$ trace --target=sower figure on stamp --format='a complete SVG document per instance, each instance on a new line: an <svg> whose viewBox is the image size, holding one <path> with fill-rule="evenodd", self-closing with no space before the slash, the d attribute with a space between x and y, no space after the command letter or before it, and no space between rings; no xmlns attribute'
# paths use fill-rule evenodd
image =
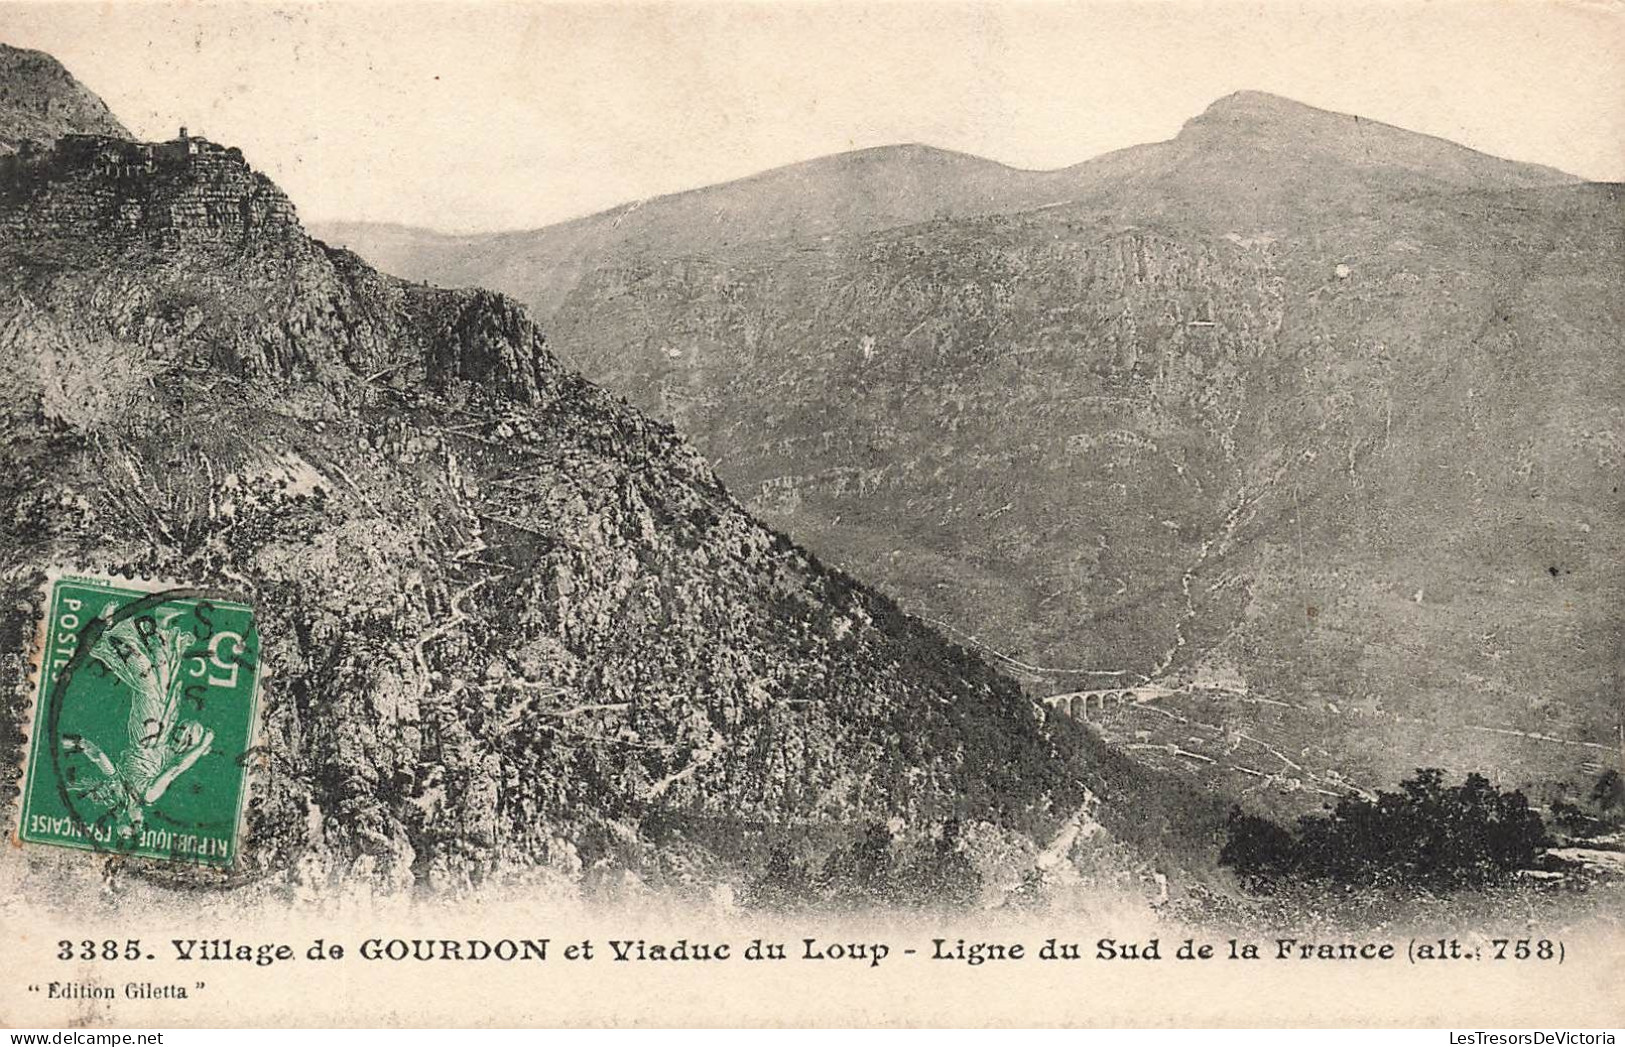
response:
<svg viewBox="0 0 1625 1047"><path fill-rule="evenodd" d="M144 823L144 809L158 801L173 782L210 750L214 733L195 721L178 719L184 687L183 667L197 638L191 631L173 628L147 614L119 622L106 630L89 653L127 687L130 699L125 745L113 759L89 737L67 736L61 740L65 751L83 753L101 777L69 787L104 806L119 820L118 833L123 837L133 837ZM110 603L102 614L110 619L116 608Z"/></svg>

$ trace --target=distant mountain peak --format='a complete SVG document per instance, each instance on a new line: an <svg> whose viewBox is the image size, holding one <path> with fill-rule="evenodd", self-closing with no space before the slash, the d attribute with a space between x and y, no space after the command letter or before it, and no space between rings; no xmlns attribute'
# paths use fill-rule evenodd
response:
<svg viewBox="0 0 1625 1047"><path fill-rule="evenodd" d="M1243 89L1231 93L1216 100L1208 106L1206 113L1233 112L1248 112L1289 111L1323 113L1330 112L1287 97L1268 92L1252 89Z"/></svg>
<svg viewBox="0 0 1625 1047"><path fill-rule="evenodd" d="M861 148L817 157L763 171L746 179L774 179L790 176L800 178L810 174L825 177L863 171L871 174L894 173L900 177L931 171L1010 170L1006 164L973 154L919 142L906 142Z"/></svg>
<svg viewBox="0 0 1625 1047"><path fill-rule="evenodd" d="M1285 158L1303 158L1312 154L1350 171L1375 167L1401 169L1452 184L1507 187L1574 182L1577 178L1555 169L1496 157L1446 139L1356 115L1320 108L1260 90L1241 90L1219 98L1185 124L1174 141L1199 148L1233 148L1262 149Z"/></svg>
<svg viewBox="0 0 1625 1047"><path fill-rule="evenodd" d="M1181 136L1218 127L1274 128L1289 133L1299 133L1342 123L1353 125L1362 123L1386 127L1358 116L1320 108L1282 96L1258 90L1240 90L1219 98L1185 124Z"/></svg>
<svg viewBox="0 0 1625 1047"><path fill-rule="evenodd" d="M83 86L51 54L0 44L0 154L16 151L20 142L27 140L48 144L68 133L95 134L126 139L132 136L96 94Z"/></svg>
<svg viewBox="0 0 1625 1047"><path fill-rule="evenodd" d="M903 142L859 149L820 159L858 158L873 159L890 159L917 162L921 161L995 163L985 158L956 150L948 149L921 142Z"/></svg>

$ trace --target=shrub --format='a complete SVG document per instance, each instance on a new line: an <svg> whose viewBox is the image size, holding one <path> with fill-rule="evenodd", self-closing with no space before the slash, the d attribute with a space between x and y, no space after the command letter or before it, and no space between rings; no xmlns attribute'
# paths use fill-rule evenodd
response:
<svg viewBox="0 0 1625 1047"><path fill-rule="evenodd" d="M1604 814L1625 808L1625 781L1618 770L1610 769L1600 775L1592 791L1591 800L1595 807Z"/></svg>
<svg viewBox="0 0 1625 1047"><path fill-rule="evenodd" d="M1232 807L1227 823L1227 837L1219 858L1219 865L1235 869L1239 877L1250 887L1265 889L1294 871L1296 842L1289 831L1268 819L1243 813L1239 807Z"/></svg>
<svg viewBox="0 0 1625 1047"><path fill-rule="evenodd" d="M746 886L742 900L748 908L789 909L829 906L856 908L908 906L936 909L963 909L975 904L982 886L982 877L962 849L961 823L950 818L932 835L911 848L900 848L887 824L869 823L849 845L832 848L815 874L793 856L786 844L773 846L759 875Z"/></svg>
<svg viewBox="0 0 1625 1047"><path fill-rule="evenodd" d="M942 825L936 838L928 843L908 866L899 886L904 900L921 907L950 909L967 908L974 904L982 888L982 876L960 847L962 828L958 819L950 819Z"/></svg>
<svg viewBox="0 0 1625 1047"><path fill-rule="evenodd" d="M1247 886L1265 890L1284 880L1323 881L1352 885L1442 890L1485 885L1503 879L1518 869L1532 866L1549 843L1544 823L1520 791L1499 791L1483 775L1469 774L1460 786L1445 786L1441 770L1422 769L1401 784L1399 792L1379 792L1375 798L1347 797L1326 814L1303 817L1293 833L1264 819L1233 810L1219 864L1233 869Z"/></svg>

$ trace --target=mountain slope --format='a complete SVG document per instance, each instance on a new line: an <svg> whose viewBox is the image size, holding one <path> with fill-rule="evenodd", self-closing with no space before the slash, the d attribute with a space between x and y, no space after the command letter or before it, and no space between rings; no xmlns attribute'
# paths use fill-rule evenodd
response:
<svg viewBox="0 0 1625 1047"><path fill-rule="evenodd" d="M655 198L535 231L454 238L399 226L339 223L315 226L315 235L359 252L387 271L454 286L503 286L546 317L584 275L608 259L632 259L647 251L662 257L715 251L762 240L833 235L894 227L938 216L991 213L1006 209L1014 199L1026 207L1065 198L1067 189L1049 173L1018 170L972 156L918 145L868 149L790 165L719 186Z"/></svg>
<svg viewBox="0 0 1625 1047"><path fill-rule="evenodd" d="M1573 177L1547 168L1501 160L1440 140L1256 92L1240 92L1217 102L1169 142L1127 149L1052 172L1020 170L969 155L918 145L873 148L795 164L729 183L643 201L538 230L459 238L399 225L336 222L316 225L315 235L355 250L389 273L451 286L489 286L517 296L546 319L584 276L602 264L635 264L639 258L712 257L766 241L859 235L930 220L1003 214L1074 200L1099 187L1141 181L1147 200L1155 196L1157 178L1175 173L1190 178L1192 166L1269 162L1276 177L1314 157L1318 176L1328 160L1348 172L1406 171L1459 186L1490 188L1573 182ZM1313 192L1343 193L1345 185L1315 187L1310 179L1301 187Z"/></svg>
<svg viewBox="0 0 1625 1047"><path fill-rule="evenodd" d="M1312 805L1352 783L1371 789L1422 765L1491 770L1543 794L1595 774L1615 750L1622 583L1620 304L1625 237L1620 192L1400 130L1249 93L1218 101L1172 141L1122 151L1070 170L1067 202L977 218L950 218L817 240L766 241L603 261L557 309L552 328L583 372L687 432L754 509L830 560L878 583L911 610L981 643L1040 695L1091 691L1089 716L1146 758L1242 789L1264 782L1288 805Z"/></svg>
<svg viewBox="0 0 1625 1047"><path fill-rule="evenodd" d="M1296 162L1316 165L1302 173L1340 173L1345 178L1404 175L1463 188L1499 189L1575 183L1575 177L1545 166L1509 161L1481 153L1450 141L1352 115L1327 111L1258 91L1241 91L1219 100L1185 125L1175 142L1183 148L1186 157L1227 158L1250 161L1266 157L1280 178L1280 165Z"/></svg>
<svg viewBox="0 0 1625 1047"><path fill-rule="evenodd" d="M1065 721L1047 720L1010 680L751 518L677 434L560 367L521 308L490 292L435 290L402 282L306 237L289 202L235 150L197 141L183 151L110 137L70 141L6 168L0 192L0 432L9 464L0 488L0 587L13 680L35 620L29 599L48 567L143 575L229 589L255 605L267 678L262 745L239 877L310 890L347 881L388 889L554 878L591 882L627 874L701 889L758 859L751 842L788 833L799 843L901 817L916 838L956 817L1003 841L1045 836L1094 796L1137 788L1123 760ZM6 861L66 871L71 857L34 847ZM8 750L21 743L20 699L3 722ZM192 870L146 868L148 877L188 882ZM1151 792L1131 820L1176 801Z"/></svg>
<svg viewBox="0 0 1625 1047"><path fill-rule="evenodd" d="M128 138L129 134L98 97L78 83L55 58L42 52L17 48L0 43L0 154L15 152L24 139L47 145L67 133L86 133Z"/></svg>

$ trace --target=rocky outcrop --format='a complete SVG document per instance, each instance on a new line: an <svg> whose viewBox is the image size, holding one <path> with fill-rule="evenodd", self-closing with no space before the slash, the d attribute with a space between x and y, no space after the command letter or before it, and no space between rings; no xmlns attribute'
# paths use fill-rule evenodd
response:
<svg viewBox="0 0 1625 1047"><path fill-rule="evenodd" d="M0 250L15 264L16 287L35 311L24 326L78 325L98 316L117 339L155 337L149 349L170 365L209 366L240 377L280 382L294 402L329 400L353 407L376 383L400 390L422 381L442 387L464 382L527 402L538 399L543 382L560 371L538 331L515 302L483 291L436 289L382 277L348 252L332 250L305 235L292 204L268 178L252 169L239 150L194 138L162 143L138 143L97 136L70 136L45 149L0 159Z"/></svg>
<svg viewBox="0 0 1625 1047"><path fill-rule="evenodd" d="M0 44L0 155L16 151L25 142L47 144L70 132L128 138L129 134L100 98L80 85L55 58L42 52Z"/></svg>

